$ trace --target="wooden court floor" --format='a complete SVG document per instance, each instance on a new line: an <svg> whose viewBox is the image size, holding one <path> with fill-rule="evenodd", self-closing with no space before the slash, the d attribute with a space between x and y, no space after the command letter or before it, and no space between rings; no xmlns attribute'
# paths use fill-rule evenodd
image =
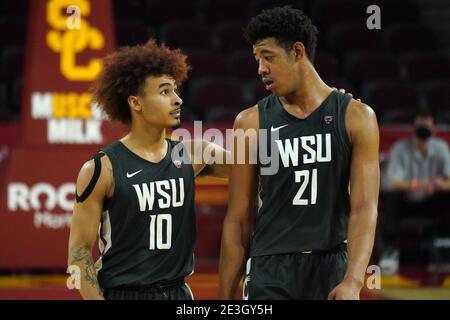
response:
<svg viewBox="0 0 450 320"><path fill-rule="evenodd" d="M72 300L81 299L77 291L67 289L66 285L67 275L18 275L0 276L0 300ZM446 275L443 279L441 286L426 287L422 286L418 281L404 276L386 277L382 277L381 284L382 289L378 290L372 290L364 289L361 295L361 299L367 300L406 299L443 299L450 300L450 276ZM217 298L217 289L218 277L217 273L195 273L186 280L193 292L196 300L212 300ZM240 300L241 294L240 289L236 298Z"/></svg>

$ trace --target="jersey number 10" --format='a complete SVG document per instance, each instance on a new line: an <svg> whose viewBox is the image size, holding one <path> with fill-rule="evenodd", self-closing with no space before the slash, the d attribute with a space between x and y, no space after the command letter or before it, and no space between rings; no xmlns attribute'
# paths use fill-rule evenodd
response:
<svg viewBox="0 0 450 320"><path fill-rule="evenodd" d="M311 188L311 194L310 201L307 199L302 199L303 194L308 186L310 178L310 171L308 170L295 171L295 183L301 183L300 187L292 202L293 205L301 205L316 204L317 196L317 169L312 169Z"/></svg>
<svg viewBox="0 0 450 320"><path fill-rule="evenodd" d="M150 250L161 249L171 249L172 231L172 218L170 214L161 214L159 215L150 215L149 239L150 241L149 248ZM165 234L165 240L164 237L164 232Z"/></svg>

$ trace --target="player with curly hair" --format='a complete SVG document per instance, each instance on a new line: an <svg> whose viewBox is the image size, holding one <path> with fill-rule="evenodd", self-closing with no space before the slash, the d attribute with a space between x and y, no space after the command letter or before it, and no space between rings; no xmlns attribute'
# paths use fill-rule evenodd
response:
<svg viewBox="0 0 450 320"><path fill-rule="evenodd" d="M220 164L208 164L209 160L191 161L198 145L201 149L209 146L211 156L225 158L227 152L219 146L203 141L199 144L175 141L166 138L166 128L177 128L180 124L182 101L177 92L177 87L186 79L189 68L185 56L178 50L173 50L152 40L144 45L123 48L105 58L103 71L93 85L94 99L109 118L129 125L130 129L126 136L105 147L81 167L76 184L76 197L70 234L68 263L79 267L81 284L80 293L84 299L193 299L192 293L183 280L193 272L193 256L196 239L196 224L194 210L195 177L202 173L221 178L228 177L229 166ZM100 259L94 264L91 252L98 231Z"/></svg>
<svg viewBox="0 0 450 320"><path fill-rule="evenodd" d="M258 164L233 165L231 172L229 206L224 223L219 271L219 299L234 299L236 289L244 272L245 262L247 267L244 285L244 299L358 299L374 242L379 184L379 167L378 154L379 134L375 114L370 107L335 90L322 81L313 64L318 31L303 11L287 6L265 10L252 19L244 30L244 35L253 47L253 53L258 65L258 73L266 87L272 94L261 100L254 106L241 112L236 118L234 128L246 130L265 130L269 139L259 139L256 145L272 152L271 159L278 159L278 170L264 170L273 165L258 158ZM258 220L253 228L255 200L258 193ZM254 151L248 143L244 155L251 158Z"/></svg>

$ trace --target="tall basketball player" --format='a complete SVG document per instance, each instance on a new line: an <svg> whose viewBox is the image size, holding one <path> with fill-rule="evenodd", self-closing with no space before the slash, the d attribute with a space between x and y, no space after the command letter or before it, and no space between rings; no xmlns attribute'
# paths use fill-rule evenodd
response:
<svg viewBox="0 0 450 320"><path fill-rule="evenodd" d="M194 178L202 172L217 177L228 177L230 166L215 164L206 166L207 158L199 164L191 161L195 148L211 148L210 154L215 157L226 156L225 151L216 145L203 142L199 145L180 143L166 138L166 128L177 128L180 124L182 101L177 93L177 86L186 78L189 67L186 62L186 57L177 50L171 50L163 45L159 46L153 41L149 41L146 45L122 48L105 59L104 68L94 87L94 98L110 118L130 125L130 130L125 137L105 147L91 160L86 162L81 169L76 184L77 191L70 234L68 263L79 267L81 274L81 296L86 299L193 299L192 294L183 279L193 272L193 255L196 238L196 225L194 211ZM100 259L94 264L91 251L98 233L99 238Z"/></svg>
<svg viewBox="0 0 450 320"><path fill-rule="evenodd" d="M264 11L252 19L243 32L253 47L254 56L259 66L258 72L271 94L237 116L234 127L246 130L266 130L270 139L264 141L259 137L259 149L271 150L279 161L279 170L270 174L262 172L268 165L258 155L258 163L233 165L230 178L230 201L223 228L220 268L219 298L228 299L233 298L246 264L246 275L244 283L244 299L358 299L373 246L376 222L379 185L379 169L378 154L379 134L375 114L370 107L329 87L318 75L313 64L318 30L304 13L288 6ZM257 189L259 198L257 221L253 228L253 212ZM252 156L251 140L246 142L246 158Z"/></svg>

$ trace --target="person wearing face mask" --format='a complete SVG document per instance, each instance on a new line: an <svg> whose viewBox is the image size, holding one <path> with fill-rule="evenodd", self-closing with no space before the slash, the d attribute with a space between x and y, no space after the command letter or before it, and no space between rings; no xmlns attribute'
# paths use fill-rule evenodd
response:
<svg viewBox="0 0 450 320"><path fill-rule="evenodd" d="M389 157L387 172L387 177L389 190L384 197L384 213L382 219L382 244L383 250L379 264L384 275L392 275L398 273L399 263L399 256L398 241L401 218L407 216L429 217L439 219L449 213L448 201L450 194L450 154L448 145L445 141L436 137L433 116L429 110L421 110L415 114L414 123L414 137L400 140L392 147Z"/></svg>

